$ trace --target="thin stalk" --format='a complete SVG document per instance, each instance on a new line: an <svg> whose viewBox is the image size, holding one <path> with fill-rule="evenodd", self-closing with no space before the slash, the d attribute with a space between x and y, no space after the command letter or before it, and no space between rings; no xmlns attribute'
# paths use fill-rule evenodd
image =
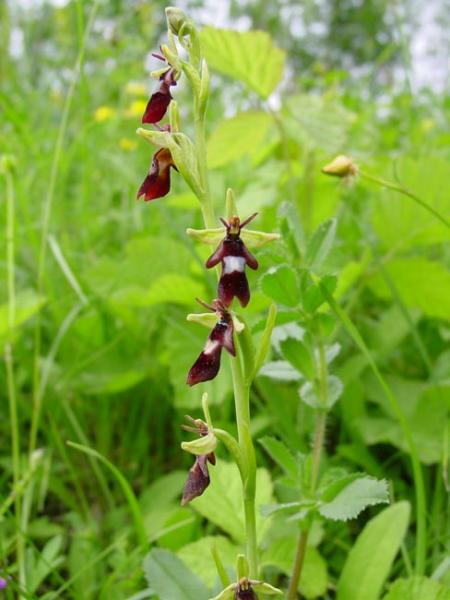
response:
<svg viewBox="0 0 450 600"><path fill-rule="evenodd" d="M321 408L316 410L316 422L312 452L312 459L310 489L311 494L315 493L319 479L320 465L323 447L326 428L328 395L328 373L324 346L322 340L318 339L319 360L318 371L318 388L321 405ZM294 600L297 596L297 590L303 567L307 546L308 537L312 522L309 522L305 528L301 530L298 540L296 553L292 575L288 591L288 600Z"/></svg>
<svg viewBox="0 0 450 600"><path fill-rule="evenodd" d="M8 316L8 339L4 349L4 355L6 374L12 444L11 450L12 460L14 489L15 493L14 506L16 523L17 547L17 558L20 586L25 588L25 553L24 538L21 531L21 495L18 490L21 476L20 453L20 431L18 417L13 349L13 339L16 315L15 268L15 244L14 231L15 223L14 190L11 172L6 167L5 171L6 191L6 258L7 280Z"/></svg>
<svg viewBox="0 0 450 600"><path fill-rule="evenodd" d="M49 179L49 183L43 206L42 215L41 236L38 259L37 282L37 290L38 296L42 294L44 283L44 276L50 220L58 173L67 126L75 90L80 76L84 59L87 39L90 34L100 1L94 0L75 63L72 80L67 93L58 130ZM37 436L41 414L43 397L40 391L41 387L40 382L41 327L40 313L38 313L35 320L34 340L33 375L33 398L32 415L29 442L29 452L30 458L36 446Z"/></svg>
<svg viewBox="0 0 450 600"><path fill-rule="evenodd" d="M359 171L359 175L367 180L386 188L400 193L408 197L432 214L437 219L449 228L450 228L450 222L442 215L427 203L409 190L401 185L377 177L363 171Z"/></svg>
<svg viewBox="0 0 450 600"><path fill-rule="evenodd" d="M231 359L231 366L232 372L239 445L243 459L244 469L240 468L243 487L246 536L246 551L249 568L250 577L257 577L258 573L257 545L255 504L256 482L256 464L255 453L250 431L249 385L243 373L241 361L242 349L237 338L236 340L237 356ZM217 225L214 211L208 177L205 125L204 116L200 109L196 100L194 105L195 117L195 138L200 179L203 195L199 197L205 228L213 228ZM245 468L245 476L242 475Z"/></svg>

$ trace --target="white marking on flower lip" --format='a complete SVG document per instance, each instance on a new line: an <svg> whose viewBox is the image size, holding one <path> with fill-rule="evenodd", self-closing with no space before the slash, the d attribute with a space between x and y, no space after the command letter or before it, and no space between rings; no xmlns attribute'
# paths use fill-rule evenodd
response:
<svg viewBox="0 0 450 600"><path fill-rule="evenodd" d="M213 353L220 344L217 340L208 340L205 345L203 352L205 354L209 354Z"/></svg>
<svg viewBox="0 0 450 600"><path fill-rule="evenodd" d="M245 267L245 257L227 256L223 258L224 266L224 274L229 274L236 271L243 272Z"/></svg>

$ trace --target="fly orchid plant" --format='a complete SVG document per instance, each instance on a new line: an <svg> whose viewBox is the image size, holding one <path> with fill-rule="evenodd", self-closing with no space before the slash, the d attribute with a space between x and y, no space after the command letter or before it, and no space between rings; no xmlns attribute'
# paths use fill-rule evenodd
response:
<svg viewBox="0 0 450 600"><path fill-rule="evenodd" d="M193 239L210 245L214 250L204 266L209 269L221 265L216 298L209 303L198 300L209 312L188 315L187 319L201 324L211 329L206 342L187 375L187 384L193 386L215 378L220 370L222 348L230 354L238 435L238 440L228 432L214 427L209 412L207 395L203 393L202 404L205 420L187 417L189 424L183 428L197 435L197 439L182 444L182 449L193 454L196 459L189 473L182 496L182 505L186 504L202 494L210 484L208 465L215 465L215 449L219 441L223 443L237 464L242 482L246 533L246 558L240 557L237 583L227 585L218 598L255 599L258 591L267 594L280 594L279 590L258 580L258 561L255 504L256 480L256 464L254 447L250 431L249 391L254 377L265 360L276 315L275 306L270 309L261 344L257 350L243 318L234 313L235 298L244 309L250 301L250 290L246 274L246 267L257 270L258 262L249 249L253 250L279 238L279 234L248 230L246 226L257 217L254 213L241 220L237 214L233 191L228 190L226 200L226 218L216 219L209 185L206 160L205 115L209 90L209 77L207 64L202 55L199 36L194 23L178 8L166 8L168 43L161 46L161 54L153 55L167 64L163 69L151 73L159 82L159 88L151 95L141 122L153 125L153 129L139 128L136 133L157 148L148 173L139 189L137 196L151 202L170 192L170 168L178 171L199 200L204 222L205 229L188 229L187 234ZM194 102L195 130L194 142L180 130L177 105L171 94L171 89L183 75L191 87ZM169 123L160 123L167 114Z"/></svg>

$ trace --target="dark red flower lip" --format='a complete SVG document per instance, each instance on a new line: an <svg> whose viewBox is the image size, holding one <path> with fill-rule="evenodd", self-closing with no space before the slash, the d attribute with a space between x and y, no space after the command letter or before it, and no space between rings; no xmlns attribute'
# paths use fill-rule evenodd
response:
<svg viewBox="0 0 450 600"><path fill-rule="evenodd" d="M217 464L214 451L207 454L196 456L196 460L190 470L184 488L181 503L183 507L185 505L195 498L203 494L210 483L208 468L208 462L213 465ZM195 433L201 437L208 436L208 427L206 423L200 419L194 419L186 414L186 420L191 424L187 425L182 425L182 429Z"/></svg>
<svg viewBox="0 0 450 600"><path fill-rule="evenodd" d="M221 262L222 268L221 275L218 286L218 295L223 305L227 307L231 305L234 297L237 297L242 307L246 307L250 299L250 291L244 267L248 266L255 271L258 267L258 262L246 247L240 236L241 229L256 217L257 212L241 223L237 216L231 217L229 221L221 220L226 229L226 235L215 251L206 261L206 268L212 268Z"/></svg>
<svg viewBox="0 0 450 600"><path fill-rule="evenodd" d="M142 123L145 124L149 123L154 124L162 120L172 99L172 96L170 92L170 87L177 85L175 77L175 70L170 66L160 77L161 82L158 90L153 93L147 105L142 118Z"/></svg>
<svg viewBox="0 0 450 600"><path fill-rule="evenodd" d="M137 194L138 199L143 195L145 201L151 201L165 196L170 190L170 167L176 168L170 152L167 148L161 148L154 154L149 172L140 187Z"/></svg>
<svg viewBox="0 0 450 600"><path fill-rule="evenodd" d="M202 302L209 310L217 312L218 320L211 332L202 351L188 373L187 384L191 386L214 379L220 370L222 348L225 348L232 356L236 356L236 352L233 338L234 330L233 322L230 314L220 300L214 300L212 307Z"/></svg>

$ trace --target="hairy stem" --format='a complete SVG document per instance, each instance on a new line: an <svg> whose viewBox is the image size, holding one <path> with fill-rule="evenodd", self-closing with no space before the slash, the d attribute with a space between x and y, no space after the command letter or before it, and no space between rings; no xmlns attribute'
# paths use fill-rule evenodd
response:
<svg viewBox="0 0 450 600"><path fill-rule="evenodd" d="M313 444L310 488L311 494L315 493L319 479L320 465L323 447L326 428L328 393L328 373L324 346L322 340L318 338L319 365L318 366L318 389L321 406L322 407L316 410L316 423ZM307 547L307 543L312 521L310 521L301 531L298 538L297 548L292 575L288 591L288 600L294 600L297 596L297 590L303 567Z"/></svg>

